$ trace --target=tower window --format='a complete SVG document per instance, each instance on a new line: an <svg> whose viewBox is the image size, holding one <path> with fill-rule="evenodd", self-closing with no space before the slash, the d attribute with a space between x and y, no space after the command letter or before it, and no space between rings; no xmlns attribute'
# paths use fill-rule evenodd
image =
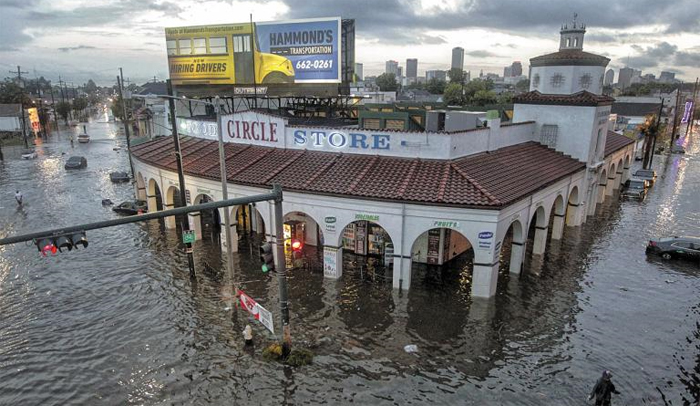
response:
<svg viewBox="0 0 700 406"><path fill-rule="evenodd" d="M576 47L578 47L578 38L574 38L573 42L573 46Z"/></svg>
<svg viewBox="0 0 700 406"><path fill-rule="evenodd" d="M571 38L567 38L566 41L566 47L570 47L571 45Z"/></svg>
<svg viewBox="0 0 700 406"><path fill-rule="evenodd" d="M554 87L560 87L564 84L565 80L565 78L562 74L558 73L556 73L551 77L550 84Z"/></svg>
<svg viewBox="0 0 700 406"><path fill-rule="evenodd" d="M591 86L592 82L592 78L590 74L585 74L580 77L579 82L581 88L586 89L587 89Z"/></svg>

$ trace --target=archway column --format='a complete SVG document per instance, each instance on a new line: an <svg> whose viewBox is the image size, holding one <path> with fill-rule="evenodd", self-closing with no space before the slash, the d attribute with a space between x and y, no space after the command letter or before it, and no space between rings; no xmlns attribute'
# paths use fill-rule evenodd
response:
<svg viewBox="0 0 700 406"><path fill-rule="evenodd" d="M597 192L597 196L596 203L599 204L603 203L605 199L606 184L601 183L598 185ZM595 209L594 207L591 214L595 214Z"/></svg>
<svg viewBox="0 0 700 406"><path fill-rule="evenodd" d="M489 298L495 296L497 285L499 263L483 263L475 261L473 268L472 286L471 293L472 297L485 298Z"/></svg>
<svg viewBox="0 0 700 406"><path fill-rule="evenodd" d="M195 238L198 240L202 240L202 233L201 216L200 212L192 212L188 214L188 219L190 230L194 230L195 234Z"/></svg>
<svg viewBox="0 0 700 406"><path fill-rule="evenodd" d="M144 186L139 186L137 182L135 185L135 193L137 197L138 200L146 200L147 198L146 187Z"/></svg>
<svg viewBox="0 0 700 406"><path fill-rule="evenodd" d="M608 180L605 189L605 195L608 196L612 196L616 188L615 185L616 180L615 173L613 173L613 177L608 177Z"/></svg>
<svg viewBox="0 0 700 406"><path fill-rule="evenodd" d="M324 278L334 279L338 279L342 276L343 268L343 251L342 247L338 247L329 245L323 245Z"/></svg>
<svg viewBox="0 0 700 406"><path fill-rule="evenodd" d="M558 240L562 239L565 222L565 215L561 214L553 213L554 219L553 217L552 234L551 238L554 240Z"/></svg>
<svg viewBox="0 0 700 406"><path fill-rule="evenodd" d="M509 271L511 274L518 275L521 273L525 252L525 244L522 242L512 241L510 261L509 267Z"/></svg>
<svg viewBox="0 0 700 406"><path fill-rule="evenodd" d="M544 254L546 246L547 239L548 227L546 226L536 226L534 239L533 244L533 255L540 255Z"/></svg>
<svg viewBox="0 0 700 406"><path fill-rule="evenodd" d="M620 171L622 172L616 172L616 176L614 184L614 189L616 190L620 189L620 185L621 186L624 173L624 171Z"/></svg>
<svg viewBox="0 0 700 406"><path fill-rule="evenodd" d="M166 229L172 229L176 228L176 220L175 216L169 216L164 218L164 224ZM167 203L162 206L164 206L164 210L169 210L174 208L174 204L167 204Z"/></svg>
<svg viewBox="0 0 700 406"><path fill-rule="evenodd" d="M157 204L157 195L153 194L154 195L147 195L147 206L148 212L156 212L158 211Z"/></svg>
<svg viewBox="0 0 700 406"><path fill-rule="evenodd" d="M582 225L581 207L580 203L574 203L568 202L567 204L568 206L566 216L566 225L572 227L576 227Z"/></svg>

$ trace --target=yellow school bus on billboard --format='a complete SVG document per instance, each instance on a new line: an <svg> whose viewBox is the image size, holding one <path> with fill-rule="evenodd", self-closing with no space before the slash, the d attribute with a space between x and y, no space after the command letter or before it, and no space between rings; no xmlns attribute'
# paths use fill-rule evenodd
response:
<svg viewBox="0 0 700 406"><path fill-rule="evenodd" d="M252 84L254 80L258 83L294 83L295 72L291 61L284 56L261 52L250 24L232 24L165 28L170 78L175 85L194 84Z"/></svg>

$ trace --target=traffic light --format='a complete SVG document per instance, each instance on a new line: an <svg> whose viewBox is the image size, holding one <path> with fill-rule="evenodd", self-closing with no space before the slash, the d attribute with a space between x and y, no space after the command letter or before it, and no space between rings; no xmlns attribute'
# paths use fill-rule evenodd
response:
<svg viewBox="0 0 700 406"><path fill-rule="evenodd" d="M292 240L292 245L291 243L292 250L296 252L301 251L301 250L303 247L303 245L301 241L297 240Z"/></svg>
<svg viewBox="0 0 700 406"><path fill-rule="evenodd" d="M49 253L55 255L57 251L62 253L65 248L69 251L75 248L84 247L82 248L87 248L88 242L85 232L77 232L49 237L43 237L34 241L40 253L45 256Z"/></svg>
<svg viewBox="0 0 700 406"><path fill-rule="evenodd" d="M274 261L273 248L269 242L265 242L260 248L260 259L262 263L262 271L265 273L275 269Z"/></svg>

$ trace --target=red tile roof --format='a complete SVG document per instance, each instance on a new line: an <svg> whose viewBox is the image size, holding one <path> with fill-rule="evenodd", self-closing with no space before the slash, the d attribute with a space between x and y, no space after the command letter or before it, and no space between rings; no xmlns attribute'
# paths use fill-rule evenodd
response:
<svg viewBox="0 0 700 406"><path fill-rule="evenodd" d="M556 105L594 106L607 105L611 105L615 99L609 96L595 94L584 90L570 95L547 94L543 94L535 90L518 95L513 97L513 103L520 104Z"/></svg>
<svg viewBox="0 0 700 406"><path fill-rule="evenodd" d="M289 149L281 149L229 143L225 144L227 177L231 183L268 187L276 182L287 190L316 194L325 194L360 198L409 202L420 204L443 205L491 209L497 209L518 200L563 178L585 168L585 164L535 142L527 142L493 151L452 160L427 160L412 158L349 154ZM185 174L219 180L219 171L217 142L183 137L181 142ZM132 150L136 158L151 165L173 170L174 166L172 141L168 136L135 146Z"/></svg>
<svg viewBox="0 0 700 406"><path fill-rule="evenodd" d="M607 156L629 145L634 143L635 141L623 135L610 131L609 130L606 139L605 150L604 155Z"/></svg>

